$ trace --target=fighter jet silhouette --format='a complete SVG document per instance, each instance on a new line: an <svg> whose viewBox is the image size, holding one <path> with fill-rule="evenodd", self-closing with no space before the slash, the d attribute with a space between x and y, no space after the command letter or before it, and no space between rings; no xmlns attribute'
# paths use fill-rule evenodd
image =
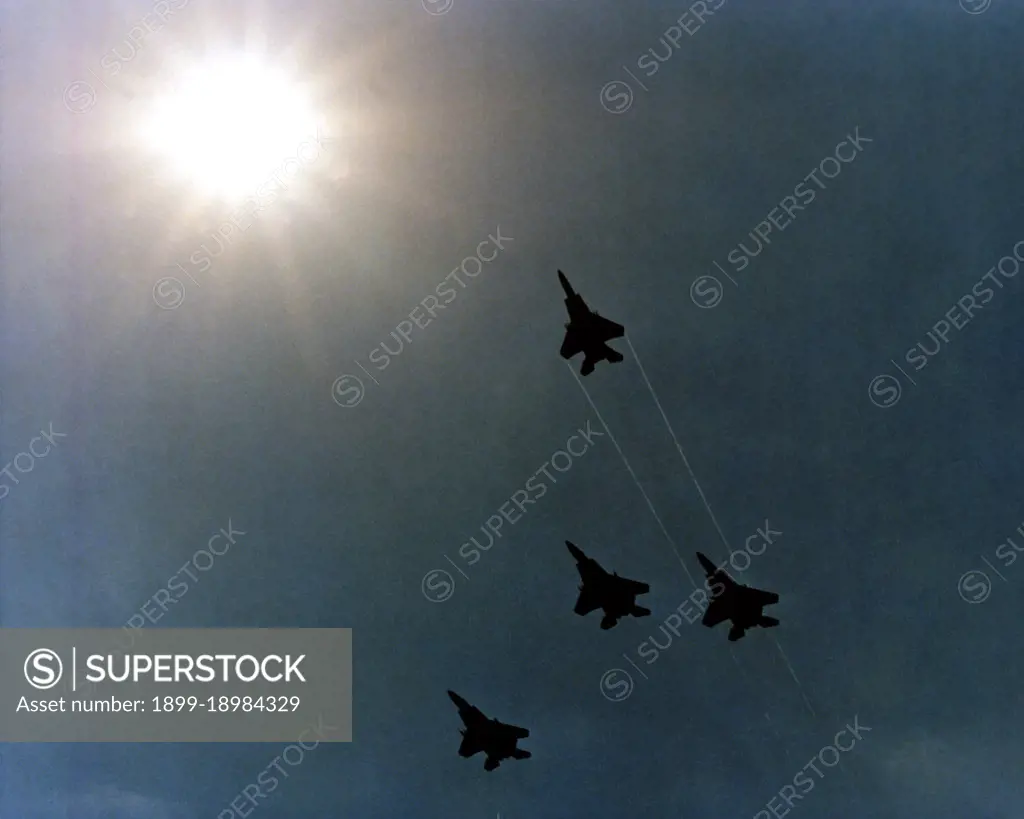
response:
<svg viewBox="0 0 1024 819"><path fill-rule="evenodd" d="M458 755L467 758L483 751L486 755L484 770L492 771L499 767L501 761L508 758L520 760L531 758L531 752L516 748L518 740L529 737L529 730L503 723L495 719L489 719L478 709L449 689L448 695L458 708L460 716L465 726L460 732L463 738Z"/></svg>
<svg viewBox="0 0 1024 819"><path fill-rule="evenodd" d="M601 316L595 311L591 311L582 297L575 292L562 271L558 270L559 280L566 294L565 303L570 319L565 325L566 332L560 352L561 357L568 360L583 352L584 359L580 373L584 376L589 375L594 369L597 362L604 360L614 363L620 362L624 359L622 354L607 346L606 342L624 336L625 330L623 326Z"/></svg>
<svg viewBox="0 0 1024 819"><path fill-rule="evenodd" d="M617 573L609 574L599 564L571 542L565 541L570 552L577 562L578 571L583 582L579 587L580 593L574 609L576 615L585 616L596 609L601 608L604 612L604 617L601 622L601 629L608 630L615 626L620 618L629 615L643 617L651 614L650 610L636 605L636 595L649 593L650 588L648 584L620 577Z"/></svg>
<svg viewBox="0 0 1024 819"><path fill-rule="evenodd" d="M764 606L779 602L779 595L737 583L723 570L717 568L708 557L698 552L697 556L711 582L712 598L702 620L703 625L710 628L715 626L726 620L731 621L732 625L728 637L729 641L737 641L743 637L747 629L758 626L766 628L778 626L780 620L762 615Z"/></svg>

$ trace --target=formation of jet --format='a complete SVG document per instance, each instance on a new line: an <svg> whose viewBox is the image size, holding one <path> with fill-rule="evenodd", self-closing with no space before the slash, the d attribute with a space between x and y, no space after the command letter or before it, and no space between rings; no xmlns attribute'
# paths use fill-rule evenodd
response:
<svg viewBox="0 0 1024 819"><path fill-rule="evenodd" d="M779 620L763 615L763 607L779 602L778 594L737 583L724 570L719 568L704 554L697 552L697 556L710 582L711 599L701 622L709 629L727 620L731 622L728 640L740 640L748 629L756 627L768 628L778 626ZM582 581L574 611L582 617L601 607L605 613L600 628L607 630L615 626L620 618L627 616L642 617L652 614L650 610L636 605L636 596L650 592L650 585L608 572L573 543L566 540L566 546L575 560ZM461 732L463 738L458 754L466 759L482 751L486 756L484 767L486 771L494 771L504 759L528 759L532 754L517 747L518 740L529 737L529 730L489 718L450 689L447 693L457 707L465 727Z"/></svg>
<svg viewBox="0 0 1024 819"><path fill-rule="evenodd" d="M779 602L778 594L738 583L699 551L696 555L707 575L711 597L702 620L704 626L711 628L727 620L732 624L727 638L733 642L741 639L749 629L756 627L769 628L779 626L779 620L764 615L763 607ZM602 630L610 630L625 616L646 617L652 612L636 604L636 596L650 592L650 585L608 572L573 543L566 540L566 546L576 562L581 581L574 612L583 617L600 608L604 614L600 624ZM570 318L560 353L566 361L583 352L582 376L590 375L599 361L621 362L624 356L607 345L607 341L625 336L624 327L591 311L582 297L575 292L562 271L558 270L559 280L566 295L565 302ZM464 726L458 755L467 758L482 752L486 754L485 771L494 771L504 759L528 759L532 754L517 747L518 740L529 737L529 730L487 718L481 711L449 689L448 694L457 707Z"/></svg>
<svg viewBox="0 0 1024 819"><path fill-rule="evenodd" d="M779 620L763 615L763 607L779 602L778 594L737 583L723 570L719 569L703 554L698 552L697 556L711 583L712 596L708 608L703 617L702 624L707 627L713 627L728 619L732 623L728 638L732 642L742 638L747 630L754 627L768 628L778 626Z"/></svg>
<svg viewBox="0 0 1024 819"><path fill-rule="evenodd" d="M517 748L517 740L529 737L529 730L503 723L495 719L488 719L481 711L454 692L449 690L448 695L458 708L460 716L465 726L461 731L463 739L458 752L461 757L468 758L482 751L486 755L484 769L489 772L495 770L504 759L511 758L519 760L530 758L531 752Z"/></svg>
<svg viewBox="0 0 1024 819"><path fill-rule="evenodd" d="M566 324L566 333L559 353L566 361L581 353L585 353L580 375L587 376L593 371L597 362L606 360L612 363L622 362L624 356L607 345L608 341L624 336L625 330L623 326L601 316L596 312L591 310L581 296L575 292L562 271L558 270L558 277L566 296L565 303L570 319Z"/></svg>
<svg viewBox="0 0 1024 819"><path fill-rule="evenodd" d="M615 626L620 618L630 615L637 617L643 617L651 614L650 610L636 605L636 597L640 594L646 594L650 589L648 584L621 577L616 573L609 574L597 561L589 557L579 548L569 541L564 541L576 562L582 582L579 587L580 592L574 610L577 615L584 616L599 608L603 610L604 616L601 622L601 629L608 630Z"/></svg>

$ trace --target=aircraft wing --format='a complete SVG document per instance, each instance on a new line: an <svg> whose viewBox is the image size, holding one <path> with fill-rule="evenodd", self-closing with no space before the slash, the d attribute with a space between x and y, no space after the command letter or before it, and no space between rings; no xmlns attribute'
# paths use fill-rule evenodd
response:
<svg viewBox="0 0 1024 819"><path fill-rule="evenodd" d="M527 729L512 725L498 722L498 727L501 732L518 739L524 739L529 737L530 733Z"/></svg>
<svg viewBox="0 0 1024 819"><path fill-rule="evenodd" d="M702 625L709 627L713 627L730 618L730 612L729 608L721 598L713 599L702 619Z"/></svg>
<svg viewBox="0 0 1024 819"><path fill-rule="evenodd" d="M592 320L595 330L595 335L600 335L604 341L623 337L625 333L624 326L597 314L593 314Z"/></svg>
<svg viewBox="0 0 1024 819"><path fill-rule="evenodd" d="M574 329L567 329L560 351L560 356L567 360L572 358L584 351L581 335Z"/></svg>
<svg viewBox="0 0 1024 819"><path fill-rule="evenodd" d="M602 608L601 601L593 591L585 585L581 590L577 601L575 605L574 612L578 615L584 616L597 609Z"/></svg>
<svg viewBox="0 0 1024 819"><path fill-rule="evenodd" d="M464 736L458 752L460 756L468 758L478 753L486 751L486 748L479 735L474 732L466 732Z"/></svg>
<svg viewBox="0 0 1024 819"><path fill-rule="evenodd" d="M625 578L617 578L621 588L631 594L644 594L650 592L650 586L645 583Z"/></svg>
<svg viewBox="0 0 1024 819"><path fill-rule="evenodd" d="M758 589L750 588L748 594L751 600L755 601L758 605L770 605L779 602L779 595L775 593Z"/></svg>

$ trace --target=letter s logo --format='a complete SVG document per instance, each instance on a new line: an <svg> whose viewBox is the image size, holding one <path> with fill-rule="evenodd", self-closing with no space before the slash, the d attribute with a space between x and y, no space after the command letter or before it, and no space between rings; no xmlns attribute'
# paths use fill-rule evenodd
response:
<svg viewBox="0 0 1024 819"><path fill-rule="evenodd" d="M35 688L41 690L50 689L60 681L63 671L62 663L58 655L50 649L43 648L32 651L26 659L24 666L25 679ZM52 668L53 664L56 664L56 671Z"/></svg>

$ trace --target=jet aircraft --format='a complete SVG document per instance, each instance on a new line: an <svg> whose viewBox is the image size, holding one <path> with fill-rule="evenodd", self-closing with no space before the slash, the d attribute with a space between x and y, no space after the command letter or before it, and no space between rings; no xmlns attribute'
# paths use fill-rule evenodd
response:
<svg viewBox="0 0 1024 819"><path fill-rule="evenodd" d="M726 620L731 621L731 627L728 637L729 641L737 641L743 637L747 629L759 626L765 628L779 626L779 620L763 615L763 607L779 602L779 595L773 592L765 591L737 583L723 569L719 569L703 554L698 552L697 556L710 581L711 600L702 620L703 625L710 628L715 626Z"/></svg>
<svg viewBox="0 0 1024 819"><path fill-rule="evenodd" d="M508 758L520 760L531 758L531 752L517 748L517 740L529 737L529 730L503 723L495 719L488 719L481 711L454 692L448 689L448 695L458 708L460 717L466 727L460 730L463 737L459 750L459 756L467 758L481 752L486 754L484 769L489 772L499 767L501 761Z"/></svg>
<svg viewBox="0 0 1024 819"><path fill-rule="evenodd" d="M577 566L582 582L579 587L580 593L574 609L577 615L584 616L599 608L603 610L604 616L601 622L601 629L608 630L615 626L620 618L629 615L643 617L651 614L650 610L636 605L636 595L649 593L650 588L648 584L620 577L617 573L609 574L601 566L570 541L565 541L570 552L577 562Z"/></svg>
<svg viewBox="0 0 1024 819"><path fill-rule="evenodd" d="M559 280L566 295L565 302L570 321L565 324L566 332L560 352L561 357L568 360L582 352L585 356L580 373L585 376L593 372L596 363L605 360L614 363L623 361L623 355L608 346L606 342L624 336L625 330L622 325L601 316L595 311L591 311L582 297L575 292L562 271L558 269Z"/></svg>

